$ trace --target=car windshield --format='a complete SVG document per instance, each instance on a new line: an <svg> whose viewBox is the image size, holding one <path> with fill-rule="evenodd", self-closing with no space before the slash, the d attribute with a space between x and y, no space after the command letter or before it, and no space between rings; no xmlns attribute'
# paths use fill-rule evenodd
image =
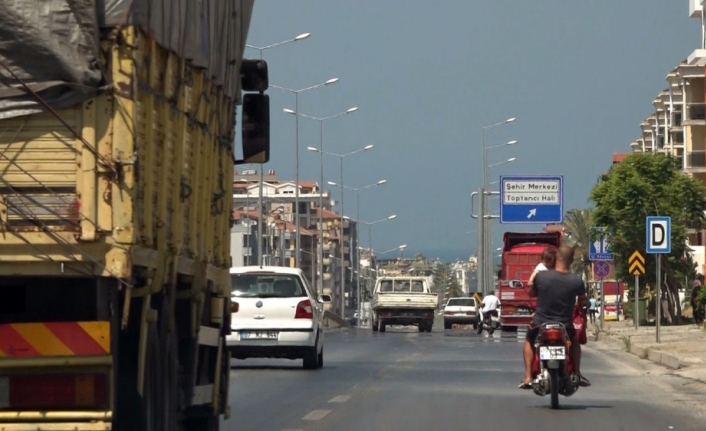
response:
<svg viewBox="0 0 706 431"><path fill-rule="evenodd" d="M471 298L458 298L456 299L450 299L448 302L447 306L467 306L471 307L475 306L475 301Z"/></svg>
<svg viewBox="0 0 706 431"><path fill-rule="evenodd" d="M289 274L261 274L243 273L241 274L231 274L231 292L233 296L240 297L255 297L259 298L280 297L307 297L306 291L297 275Z"/></svg>

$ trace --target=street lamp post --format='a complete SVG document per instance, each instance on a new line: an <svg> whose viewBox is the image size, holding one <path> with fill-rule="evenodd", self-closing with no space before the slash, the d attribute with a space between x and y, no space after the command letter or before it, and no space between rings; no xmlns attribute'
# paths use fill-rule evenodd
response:
<svg viewBox="0 0 706 431"><path fill-rule="evenodd" d="M345 219L344 212L344 198L343 189L341 189L341 196L340 234L341 236L339 242L341 250L341 317L345 317L345 258L344 247L343 247ZM314 147L308 147L308 150L314 152L321 152L328 155L340 158L340 184L343 185L343 161L345 157L372 149L375 146L371 144L360 149L342 154L327 152L321 150Z"/></svg>
<svg viewBox="0 0 706 431"><path fill-rule="evenodd" d="M478 224L478 282L484 295L487 291L488 283L485 279L492 280L492 258L488 251L489 247L487 241L490 234L487 230L486 211L488 204L487 196L488 182L487 150L485 142L485 130L514 122L516 118L512 117L504 121L482 127L482 152L483 174L483 186L481 190L481 203Z"/></svg>
<svg viewBox="0 0 706 431"><path fill-rule="evenodd" d="M301 254L300 253L301 246L300 237L300 218L299 197L300 193L299 170L299 132L298 97L299 93L308 91L338 82L339 78L332 78L324 82L297 90L274 85L270 85L270 87L283 91L291 93L295 95L295 110L288 109L284 109L285 113L295 115L295 209L294 214L296 219L295 228L296 245L295 254L295 267L299 267Z"/></svg>
<svg viewBox="0 0 706 431"><path fill-rule="evenodd" d="M259 265L263 264L262 258L263 258L262 248L263 246L262 242L263 228L262 230L263 222L263 184L264 180L263 171L264 164L261 163L259 171L258 205L259 206L258 215L258 259ZM303 40L309 37L311 33L302 33L294 38L262 47L255 46L246 44L246 47L253 49L258 50L260 54L260 58L263 59L263 51L277 47L286 44Z"/></svg>
<svg viewBox="0 0 706 431"><path fill-rule="evenodd" d="M356 192L356 223L360 223L360 191L361 191L377 187L385 184L388 180L381 180L376 183L366 186L358 188L347 187L341 184L340 185L334 182L328 182L329 185L342 187L340 188L343 189L351 190ZM359 235L360 229L358 226L356 229L356 271L360 274L360 270ZM357 301L358 316L362 316L361 300L360 277L359 275L356 279ZM341 190L341 194L343 194L343 190Z"/></svg>
<svg viewBox="0 0 706 431"><path fill-rule="evenodd" d="M394 214L386 218L378 220L371 222L365 222L361 221L359 222L368 226L368 247L372 253L373 248L372 244L371 227L372 225L386 221L395 219L397 216Z"/></svg>
<svg viewBox="0 0 706 431"><path fill-rule="evenodd" d="M487 196L485 232L484 239L485 237L485 245L486 255L488 258L486 261L486 267L489 275L488 280L492 281L495 270L493 265L494 259L490 250L492 246L492 222L494 218L498 218L499 216L494 214L493 210L491 209L490 202L495 199L499 199L499 196ZM513 162L517 159L513 157L504 161L492 164L487 166L487 169ZM515 140L510 142L516 142Z"/></svg>
<svg viewBox="0 0 706 431"><path fill-rule="evenodd" d="M314 120L319 121L320 125L320 171L319 194L318 227L317 264L319 276L318 277L317 283L319 294L323 293L323 206L324 169L323 158L323 122L332 119L352 113L359 109L356 107L352 107L345 111L334 115L323 117L316 117L298 113L302 117Z"/></svg>

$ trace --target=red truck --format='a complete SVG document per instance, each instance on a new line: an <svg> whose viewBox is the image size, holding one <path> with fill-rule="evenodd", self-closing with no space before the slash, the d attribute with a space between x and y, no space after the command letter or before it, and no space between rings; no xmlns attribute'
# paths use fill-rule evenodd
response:
<svg viewBox="0 0 706 431"><path fill-rule="evenodd" d="M531 322L531 316L534 312L535 301L529 297L526 288L531 274L536 266L541 260L541 254L547 247L558 248L561 244L562 232L538 232L534 233L506 232L503 237L502 266L499 274L497 294L501 302L500 322L503 328L512 327L528 326ZM511 282L516 280L521 281L523 288Z"/></svg>

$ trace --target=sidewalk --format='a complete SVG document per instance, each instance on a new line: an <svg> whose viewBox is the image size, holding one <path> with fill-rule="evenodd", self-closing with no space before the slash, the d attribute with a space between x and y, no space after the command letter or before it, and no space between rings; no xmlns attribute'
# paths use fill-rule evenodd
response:
<svg viewBox="0 0 706 431"><path fill-rule="evenodd" d="M596 324L590 324L588 329L595 340L627 352L639 357L675 370L687 367L706 368L706 330L694 325L672 326L661 326L660 331L660 343L656 343L656 326L642 326L636 330L631 320L616 322L605 322L602 333Z"/></svg>
<svg viewBox="0 0 706 431"><path fill-rule="evenodd" d="M691 411L699 411L706 416L706 330L695 325L671 326L661 326L660 331L660 343L656 342L656 326L642 326L636 331L632 320L617 322L604 322L602 332L596 324L589 324L588 328L589 346L606 352L612 351L626 359L645 376L649 376L651 381L665 389L665 400L670 400Z"/></svg>

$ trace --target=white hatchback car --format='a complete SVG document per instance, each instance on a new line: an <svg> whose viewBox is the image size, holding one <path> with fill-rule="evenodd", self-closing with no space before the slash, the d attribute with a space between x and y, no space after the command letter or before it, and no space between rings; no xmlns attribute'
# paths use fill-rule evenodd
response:
<svg viewBox="0 0 706 431"><path fill-rule="evenodd" d="M231 315L231 334L227 336L227 344L233 359L258 358L273 358L302 359L304 368L309 369L321 368L323 364L324 333L323 328L323 303L332 301L329 295L322 295L317 298L302 271L297 268L265 266L231 267L231 298L234 311Z"/></svg>

